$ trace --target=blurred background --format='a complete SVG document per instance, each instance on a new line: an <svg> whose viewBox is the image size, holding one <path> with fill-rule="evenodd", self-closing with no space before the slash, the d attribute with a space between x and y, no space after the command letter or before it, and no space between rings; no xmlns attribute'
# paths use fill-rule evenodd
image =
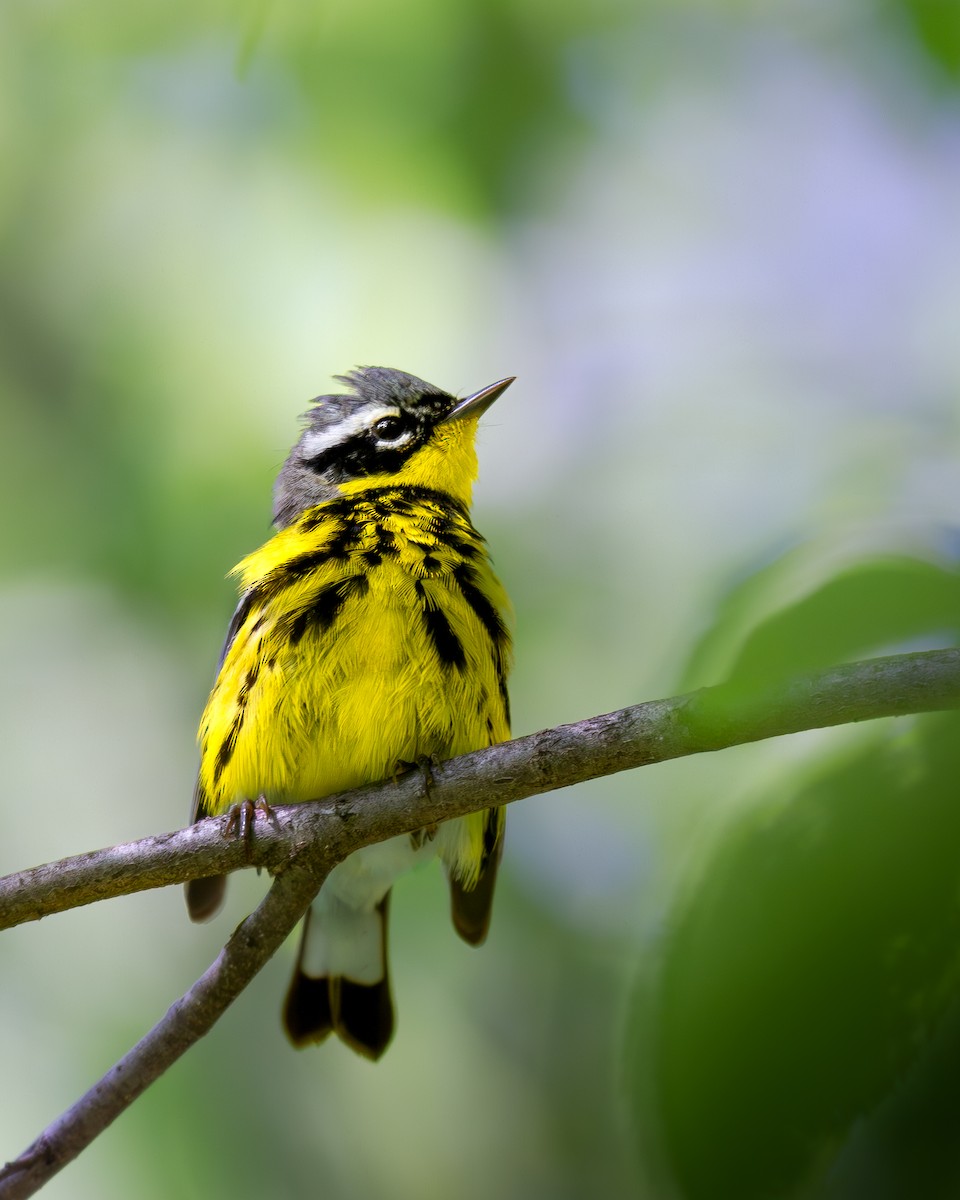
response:
<svg viewBox="0 0 960 1200"><path fill-rule="evenodd" d="M0 773L6 798L0 873L176 827L186 821L196 762L194 734L234 598L225 572L269 534L270 487L310 399L355 364L392 365L464 393L511 373L519 380L483 423L475 516L516 605L515 731L519 734L764 668L784 670L957 640L960 536L960 8L934 0L671 0L523 3L516 0L83 4L8 0L0 12ZM399 1035L375 1068L336 1044L297 1054L284 1042L278 1016L294 949L276 958L210 1035L46 1190L50 1197L569 1198L957 1196L957 1078L960 1069L957 721L935 717L816 732L647 769L512 806L504 873L489 943L472 953L451 932L440 871L423 870L395 889L392 935ZM209 927L190 926L178 888L123 899L6 932L0 942L0 1160L13 1156L107 1069L194 980L267 885L251 873L232 882L227 912Z"/></svg>

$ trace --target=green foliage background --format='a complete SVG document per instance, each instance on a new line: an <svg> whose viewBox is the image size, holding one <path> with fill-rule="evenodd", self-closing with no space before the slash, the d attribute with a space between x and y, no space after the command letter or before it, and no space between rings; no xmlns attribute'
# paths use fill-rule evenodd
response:
<svg viewBox="0 0 960 1200"><path fill-rule="evenodd" d="M10 1L0 17L0 758L7 802L0 872L173 827L185 820L195 766L194 731L233 599L224 573L268 534L269 488L309 399L354 363L398 365L455 391L520 376L485 424L475 513L517 607L516 732L729 678L746 686L785 671L897 649L954 644L958 624L960 199L959 13L935 0L486 2L75 5ZM514 806L492 939L472 954L450 932L440 873L426 870L397 887L392 935L399 1037L376 1068L334 1045L298 1055L283 1041L277 1016L292 952L269 967L219 1027L47 1190L50 1197L582 1197L945 1197L957 1194L957 722L939 717L814 733L663 766ZM253 877L233 881L228 912L212 927L190 927L177 892L133 897L9 932L0 941L0 1155L11 1157L108 1067L193 980L266 885Z"/></svg>

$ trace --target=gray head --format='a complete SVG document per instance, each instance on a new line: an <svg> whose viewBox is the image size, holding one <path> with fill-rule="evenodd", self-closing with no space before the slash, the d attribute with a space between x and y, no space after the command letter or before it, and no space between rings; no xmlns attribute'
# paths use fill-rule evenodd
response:
<svg viewBox="0 0 960 1200"><path fill-rule="evenodd" d="M384 367L363 367L336 379L348 387L347 393L318 396L304 417L305 428L283 466L274 487L274 521L278 528L288 525L304 510L337 496L345 484L371 477L405 475L413 472L415 456L429 446L441 451L456 450L464 439L460 435L450 436L463 418L476 418L513 382L511 377L462 400L410 374ZM431 465L443 460L420 455L421 472L430 478ZM469 428L469 446L472 454L473 436Z"/></svg>

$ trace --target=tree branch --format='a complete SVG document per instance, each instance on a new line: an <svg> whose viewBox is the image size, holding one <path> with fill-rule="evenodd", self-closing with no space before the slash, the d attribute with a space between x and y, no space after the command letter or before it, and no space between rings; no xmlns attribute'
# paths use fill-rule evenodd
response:
<svg viewBox="0 0 960 1200"><path fill-rule="evenodd" d="M211 818L181 830L73 857L0 878L0 929L107 898L255 865L275 873L316 839L325 839L337 861L358 847L452 817L639 766L814 728L878 718L960 707L960 650L948 649L874 659L820 671L751 693L728 685L641 704L527 736L451 760L433 769L433 784L425 797L420 772L309 803L275 807L273 821L258 819L252 845L223 836L225 817Z"/></svg>
<svg viewBox="0 0 960 1200"><path fill-rule="evenodd" d="M758 690L729 685L639 705L517 739L437 766L427 795L419 773L319 801L276 808L272 821L258 820L252 847L223 836L223 818L210 819L184 830L68 859L0 879L0 929L100 899L250 865L264 866L278 876L263 902L236 930L212 966L162 1020L83 1097L46 1130L26 1152L0 1172L0 1200L18 1200L31 1195L87 1145L210 1027L284 941L334 864L362 846L473 811L622 770L789 733L874 718L960 708L960 649L886 657L833 668Z"/></svg>
<svg viewBox="0 0 960 1200"><path fill-rule="evenodd" d="M19 1157L0 1170L0 1196L5 1200L17 1200L34 1195L51 1177L70 1162L210 1028L281 945L313 899L333 863L329 854L320 849L279 874L260 906L238 926L215 961L183 997L174 1003L152 1030L126 1054L87 1093L57 1119Z"/></svg>

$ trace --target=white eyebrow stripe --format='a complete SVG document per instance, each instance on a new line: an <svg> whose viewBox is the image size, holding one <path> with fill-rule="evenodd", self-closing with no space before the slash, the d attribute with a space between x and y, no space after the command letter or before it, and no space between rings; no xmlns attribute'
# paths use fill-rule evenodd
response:
<svg viewBox="0 0 960 1200"><path fill-rule="evenodd" d="M398 406L374 408L367 408L346 417L337 424L328 428L310 431L305 435L301 444L302 455L306 459L313 459L332 447L343 443L356 434L368 429L379 420L391 416L395 417L401 415Z"/></svg>

